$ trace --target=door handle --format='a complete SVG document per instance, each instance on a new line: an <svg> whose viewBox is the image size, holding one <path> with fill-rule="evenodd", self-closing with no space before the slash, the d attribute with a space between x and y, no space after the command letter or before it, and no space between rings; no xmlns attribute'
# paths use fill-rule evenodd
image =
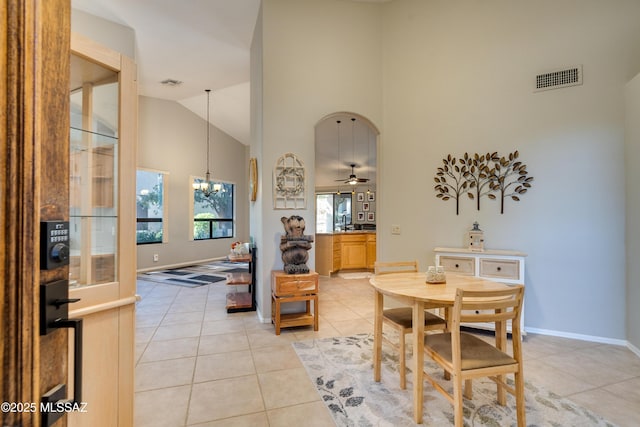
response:
<svg viewBox="0 0 640 427"><path fill-rule="evenodd" d="M82 400L82 369L83 347L83 319L77 318L68 318L68 304L79 301L79 299L69 299L68 294L68 280L61 280L49 283L40 286L40 335L46 335L55 330L63 328L74 329L74 380L74 394L72 400L65 400L66 394L66 385L60 384L48 391L42 398L42 402L49 402L54 403L62 401L80 404ZM63 412L42 412L42 426L51 426L56 420L62 416Z"/></svg>
<svg viewBox="0 0 640 427"><path fill-rule="evenodd" d="M56 328L70 328L74 330L74 392L73 403L82 403L82 368L83 346L83 319L75 318L70 319L61 319L55 322Z"/></svg>

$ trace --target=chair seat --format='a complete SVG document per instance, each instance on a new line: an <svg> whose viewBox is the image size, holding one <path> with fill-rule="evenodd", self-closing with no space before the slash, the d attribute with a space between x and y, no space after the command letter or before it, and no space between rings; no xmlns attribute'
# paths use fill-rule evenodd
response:
<svg viewBox="0 0 640 427"><path fill-rule="evenodd" d="M517 363L515 359L504 353L492 345L473 335L463 332L460 333L461 363L461 370L477 369L488 367L508 365ZM442 333L426 335L424 340L425 346L430 348L448 362L452 362L452 355L451 332Z"/></svg>
<svg viewBox="0 0 640 427"><path fill-rule="evenodd" d="M389 309L383 311L383 317L384 317L401 326L407 329L412 329L412 307L401 307ZM445 323L444 319L430 312L425 311L425 326L440 325Z"/></svg>

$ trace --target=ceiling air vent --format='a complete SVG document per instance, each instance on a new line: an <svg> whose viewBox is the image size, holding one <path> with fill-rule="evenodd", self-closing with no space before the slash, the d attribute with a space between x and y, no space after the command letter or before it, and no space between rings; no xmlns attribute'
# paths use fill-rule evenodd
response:
<svg viewBox="0 0 640 427"><path fill-rule="evenodd" d="M177 86L183 83L184 82L174 79L169 78L159 82L163 85L168 86L174 87L172 86Z"/></svg>
<svg viewBox="0 0 640 427"><path fill-rule="evenodd" d="M535 92L572 86L581 85L582 83L582 65L571 67L550 71L536 76L535 87Z"/></svg>

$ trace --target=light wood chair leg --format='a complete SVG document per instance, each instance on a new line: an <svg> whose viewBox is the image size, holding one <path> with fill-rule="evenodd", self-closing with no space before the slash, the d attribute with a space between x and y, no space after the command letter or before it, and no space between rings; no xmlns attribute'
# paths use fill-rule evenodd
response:
<svg viewBox="0 0 640 427"><path fill-rule="evenodd" d="M516 403L517 419L517 423L518 427L526 427L525 397L524 396L524 380L522 372L518 372L520 373L515 373Z"/></svg>
<svg viewBox="0 0 640 427"><path fill-rule="evenodd" d="M497 402L502 406L506 406L506 393L507 393L504 387L499 383L497 385ZM497 378L500 382L506 382L506 378L505 375L498 375Z"/></svg>
<svg viewBox="0 0 640 427"><path fill-rule="evenodd" d="M400 382L400 389L406 389L406 357L405 340L405 336L404 331L400 331L399 336L399 346L398 350L399 354L399 360Z"/></svg>
<svg viewBox="0 0 640 427"><path fill-rule="evenodd" d="M466 379L464 385L464 397L470 400L473 398L472 380L470 379Z"/></svg>
<svg viewBox="0 0 640 427"><path fill-rule="evenodd" d="M452 379L453 381L453 401L454 411L455 427L463 427L463 395L462 386L463 386L461 378L454 374Z"/></svg>

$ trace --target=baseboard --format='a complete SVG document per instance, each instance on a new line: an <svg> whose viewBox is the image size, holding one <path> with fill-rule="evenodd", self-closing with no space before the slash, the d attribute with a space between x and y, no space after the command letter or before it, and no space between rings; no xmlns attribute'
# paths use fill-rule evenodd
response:
<svg viewBox="0 0 640 427"><path fill-rule="evenodd" d="M222 261L227 260L227 256L200 260L191 261L180 263L155 266L149 268L145 268L136 270L137 274L144 273L152 271L172 269L183 267L190 266L197 264L202 264L215 261Z"/></svg>
<svg viewBox="0 0 640 427"><path fill-rule="evenodd" d="M639 348L628 342L627 343L627 347L635 354L639 357L640 357L640 348Z"/></svg>
<svg viewBox="0 0 640 427"><path fill-rule="evenodd" d="M567 338L585 341L593 342L616 345L625 346L629 347L631 345L625 340L608 338L604 337L595 336L580 334L571 333L559 331L535 328L527 327L525 326L527 333L531 333L552 336Z"/></svg>

